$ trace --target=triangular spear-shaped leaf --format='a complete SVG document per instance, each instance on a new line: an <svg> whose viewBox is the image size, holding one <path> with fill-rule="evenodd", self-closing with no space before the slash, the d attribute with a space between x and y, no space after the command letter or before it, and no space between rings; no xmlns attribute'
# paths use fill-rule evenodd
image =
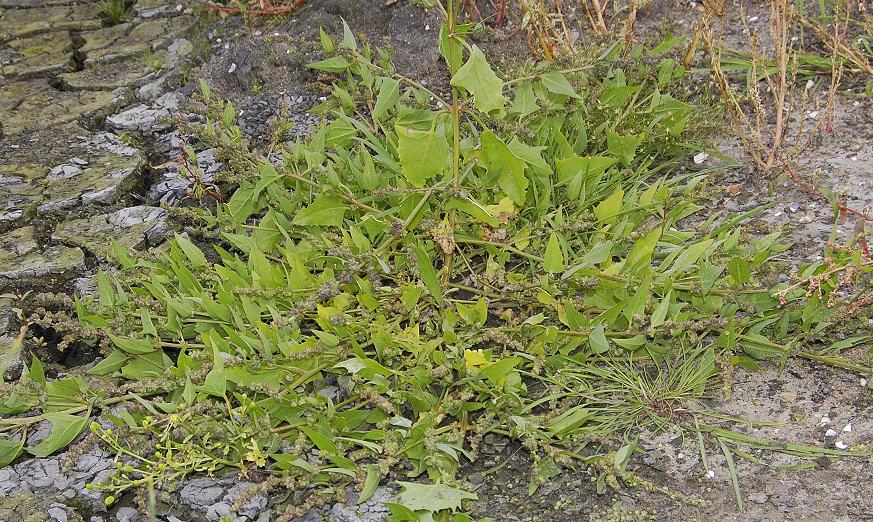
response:
<svg viewBox="0 0 873 522"><path fill-rule="evenodd" d="M417 245L413 247L417 258L420 275L422 280L437 303L442 305L442 292L439 279L430 258L425 250L420 246Z"/></svg>
<svg viewBox="0 0 873 522"><path fill-rule="evenodd" d="M316 199L312 204L298 212L292 222L297 225L322 226L338 226L342 225L343 220L346 209L346 204L334 196L323 194Z"/></svg>
<svg viewBox="0 0 873 522"><path fill-rule="evenodd" d="M481 111L487 113L493 110L500 110L504 108L505 98L502 93L504 83L492 70L484 54L477 46L473 45L470 50L470 55L467 61L457 72L451 80L451 85L455 87L461 87L474 97L474 106Z"/></svg>
<svg viewBox="0 0 873 522"><path fill-rule="evenodd" d="M479 499L476 494L453 488L445 484L422 484L398 481L403 490L398 497L399 504L413 511L426 511L434 513L444 510L460 510L465 499L475 500Z"/></svg>
<svg viewBox="0 0 873 522"><path fill-rule="evenodd" d="M48 437L35 446L26 448L28 452L37 457L42 458L49 456L56 451L69 445L85 428L88 418L69 414L54 412L56 413L45 413L43 417L52 424L52 432Z"/></svg>
<svg viewBox="0 0 873 522"><path fill-rule="evenodd" d="M555 274L564 270L565 265L565 261L558 237L556 233L552 233L548 241L544 257L544 268L546 272Z"/></svg>
<svg viewBox="0 0 873 522"><path fill-rule="evenodd" d="M398 125L394 125L399 139L398 149L402 171L407 180L416 187L422 187L425 181L442 173L447 164L449 147L445 136L440 127L426 131L420 131Z"/></svg>
<svg viewBox="0 0 873 522"><path fill-rule="evenodd" d="M22 452L24 444L24 439L18 440L19 441L5 438L0 438L0 469L13 461Z"/></svg>
<svg viewBox="0 0 873 522"><path fill-rule="evenodd" d="M529 180L524 176L525 161L516 156L508 146L491 131L485 131L481 137L481 149L480 158L484 167L488 170L489 174L496 175L498 184L505 193L518 205L524 205Z"/></svg>

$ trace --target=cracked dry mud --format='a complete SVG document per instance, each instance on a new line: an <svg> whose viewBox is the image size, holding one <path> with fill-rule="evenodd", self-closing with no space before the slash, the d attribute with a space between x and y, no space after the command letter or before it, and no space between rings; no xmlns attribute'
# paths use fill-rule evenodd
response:
<svg viewBox="0 0 873 522"><path fill-rule="evenodd" d="M304 134L315 119L305 112L318 98L307 85L315 75L303 67L317 56L317 33L321 25L336 35L342 17L374 44L395 46L399 70L437 88L447 82L435 48L437 17L404 3L385 8L383 0L326 0L315 2L261 34L251 35L232 20L203 29L192 12L165 0L140 0L133 5L134 17L116 26L102 23L97 0L0 0L0 292L46 291L87 292L112 240L132 249L152 247L172 233L169 215L160 204L180 204L191 184L173 168L157 169L179 154L180 138L169 118L186 114L185 105L194 85L188 77L204 76L220 95L235 101L241 128L254 144L265 138L269 121L283 105L289 108L296 135ZM709 477L693 440L671 433L641 435L642 452L632 465L639 474L684 495L708 501L700 508L637 487L598 496L588 474L568 469L528 498L529 462L517 445L495 436L480 464L464 469L463 480L480 496L473 513L500 521L528 521L626 519L691 520L873 520L873 471L868 461L823 459L814 469L787 471L741 461L737 469L747 500L747 514L738 514L724 458L709 453ZM847 444L871 444L873 399L854 374L805 362L791 362L784 372L735 373L732 399L712 398L711 408L754 420L783 422L780 427L748 428L747 433L783 442L834 445L826 429L834 425ZM113 457L91 443L49 458L22 458L0 471L0 520L94 522L148 520L129 497L109 509L84 484L106 478L114 471ZM774 200L777 204L755 220L793 228L796 245L788 254L798 262L816 256L831 230L828 206L787 185L776 187L742 169L730 171L716 180L712 205L736 214ZM839 135L818 142L800 167L811 173L818 168L824 180L859 207L873 203L869 185L869 164L873 134L873 102L846 92L838 98ZM285 497L253 496L234 512L236 500L254 484L232 476L190 478L159 504L158 519L166 522L215 521L226 515L235 521L270 521ZM351 490L346 502L310 510L299 521L374 522L383 518L396 491L386 486L360 506ZM673 0L655 0L640 15L640 33L653 32L670 18L673 32L690 32L695 19L677 17ZM481 42L495 64L525 57L526 47L515 27L506 27L498 41ZM10 344L18 329L9 301L0 300L0 346ZM197 161L207 183L223 168L213 150L197 150ZM28 445L47 437L50 427L46 422L28 434ZM198 46L210 47L212 54L198 71ZM735 142L727 139L720 148L737 157L743 155ZM759 453L774 466L793 464L790 459ZM766 28L766 12L750 10ZM851 224L838 229L839 234L851 234ZM163 67L147 65L149 55ZM851 423L853 432L842 434L841 429Z"/></svg>

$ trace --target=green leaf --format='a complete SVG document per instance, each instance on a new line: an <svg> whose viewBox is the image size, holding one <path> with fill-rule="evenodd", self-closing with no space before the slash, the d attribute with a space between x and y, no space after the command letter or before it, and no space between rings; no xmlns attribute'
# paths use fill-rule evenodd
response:
<svg viewBox="0 0 873 522"><path fill-rule="evenodd" d="M340 451L332 439L313 429L302 426L298 428L314 443L319 450L332 454L340 454Z"/></svg>
<svg viewBox="0 0 873 522"><path fill-rule="evenodd" d="M226 392L227 382L224 365L224 357L219 347L225 343L218 337L218 333L214 331L203 340L210 339L208 344L212 344L213 358L213 367L206 376L204 382L199 388L204 392L212 396L224 397Z"/></svg>
<svg viewBox="0 0 873 522"><path fill-rule="evenodd" d="M601 95L598 102L604 107L617 109L624 108L632 96L642 88L638 86L619 86L606 89Z"/></svg>
<svg viewBox="0 0 873 522"><path fill-rule="evenodd" d="M376 105L373 106L373 119L380 122L385 116L397 103L400 98L400 82L392 78L384 77L379 88L379 93L376 97Z"/></svg>
<svg viewBox="0 0 873 522"><path fill-rule="evenodd" d="M437 303L442 306L442 294L440 281L434 268L430 258L425 250L418 244L413 247L416 255L421 279Z"/></svg>
<svg viewBox="0 0 873 522"><path fill-rule="evenodd" d="M333 41L329 35L325 31L322 26L319 33L320 41L324 52L329 54L333 53L335 49L335 45Z"/></svg>
<svg viewBox="0 0 873 522"><path fill-rule="evenodd" d="M46 385L46 380L45 375L44 368L40 360L35 356L37 355L32 355L32 360L31 365L29 369L28 376L33 382L44 388Z"/></svg>
<svg viewBox="0 0 873 522"><path fill-rule="evenodd" d="M423 511L434 513L444 510L455 511L461 509L463 500L478 500L478 496L473 493L454 488L444 484L423 484L400 481L396 481L403 489L398 496L398 503L414 512Z"/></svg>
<svg viewBox="0 0 873 522"><path fill-rule="evenodd" d="M481 326L485 324L488 316L487 307L487 301L484 297L480 297L475 305L466 305L460 302L456 303L458 314L464 321L470 324Z"/></svg>
<svg viewBox="0 0 873 522"><path fill-rule="evenodd" d="M206 257L200 249L185 237L180 235L177 233L175 237L176 244L180 247L193 268L197 268L205 266L207 263Z"/></svg>
<svg viewBox="0 0 873 522"><path fill-rule="evenodd" d="M313 69L331 73L339 73L345 71L351 64L343 55L338 55L330 58L307 65L307 67Z"/></svg>
<svg viewBox="0 0 873 522"><path fill-rule="evenodd" d="M749 263L741 257L735 256L730 261L728 265L728 272L737 285L742 285L749 282L751 276Z"/></svg>
<svg viewBox="0 0 873 522"><path fill-rule="evenodd" d="M322 194L311 204L297 213L292 222L297 225L310 226L341 226L344 218L347 207L345 203L336 197L326 194Z"/></svg>
<svg viewBox="0 0 873 522"><path fill-rule="evenodd" d="M714 240L710 238L693 244L684 249L680 255L676 259L669 270L663 273L665 274L682 273L695 264L711 245Z"/></svg>
<svg viewBox="0 0 873 522"><path fill-rule="evenodd" d="M481 145L480 160L490 175L496 176L498 184L503 191L518 205L523 205L526 198L526 192L529 182L524 173L526 162L514 154L510 148L491 131L484 131L481 136L480 141Z"/></svg>
<svg viewBox="0 0 873 522"><path fill-rule="evenodd" d="M750 333L745 335L740 343L744 352L755 360L776 359L781 357L786 353L784 349L774 347L769 339L763 335Z"/></svg>
<svg viewBox="0 0 873 522"><path fill-rule="evenodd" d="M629 166L635 157L637 149L644 138L633 135L623 136L617 134L610 130L607 130L607 142L608 152L619 159L624 165Z"/></svg>
<svg viewBox="0 0 873 522"><path fill-rule="evenodd" d="M362 490L359 496L357 503L358 505L362 504L371 498L375 492L379 484L381 477L378 468L375 464L368 464L366 468L367 473Z"/></svg>
<svg viewBox="0 0 873 522"><path fill-rule="evenodd" d="M477 46L473 45L470 50L470 55L467 61L452 78L450 82L452 86L463 88L474 97L474 106L481 111L487 113L496 110L500 111L504 109L505 98L502 93L504 83L492 70L484 54Z"/></svg>
<svg viewBox="0 0 873 522"><path fill-rule="evenodd" d="M412 312L419 300L423 292L421 287L414 284L411 284L406 287L401 295L401 301L408 313Z"/></svg>
<svg viewBox="0 0 873 522"><path fill-rule="evenodd" d="M559 416L549 421L546 426L548 430L557 436L562 437L575 431L594 416L586 407L580 405L571 408Z"/></svg>
<svg viewBox="0 0 873 522"><path fill-rule="evenodd" d="M609 342L605 335L603 323L598 323L591 331L588 339L590 348L594 354L599 354L607 352L609 349Z"/></svg>
<svg viewBox="0 0 873 522"><path fill-rule="evenodd" d="M448 163L449 146L441 127L425 131L421 131L399 125L394 125L398 138L398 151L400 158L402 173L411 184L416 187L422 187L426 181L441 174L445 169Z"/></svg>
<svg viewBox="0 0 873 522"><path fill-rule="evenodd" d="M637 241L625 260L621 273L632 273L641 267L646 266L650 263L654 250L662 234L662 229L659 227Z"/></svg>
<svg viewBox="0 0 873 522"><path fill-rule="evenodd" d="M542 484L561 473L561 469L556 464L552 457L545 457L539 461L536 468L538 477L532 475L529 483L528 496L533 495L540 486Z"/></svg>
<svg viewBox="0 0 873 522"><path fill-rule="evenodd" d="M372 116L375 121L381 121L391 108L395 106L400 97L399 86L399 81L395 79L387 77L382 77L379 92L372 112Z"/></svg>
<svg viewBox="0 0 873 522"><path fill-rule="evenodd" d="M39 458L44 458L50 455L56 451L69 445L83 430L84 430L89 416L82 417L75 415L54 412L56 413L46 413L42 416L52 424L52 432L48 437L34 447L28 447L27 451L31 454Z"/></svg>
<svg viewBox="0 0 873 522"><path fill-rule="evenodd" d="M523 81L518 84L515 89L515 96L510 110L512 113L516 113L524 117L538 110L538 109L532 83L529 81Z"/></svg>
<svg viewBox="0 0 873 522"><path fill-rule="evenodd" d="M611 223L615 221L615 216L621 211L624 192L622 188L617 188L611 195L595 207L594 212L599 221L606 223Z"/></svg>
<svg viewBox="0 0 873 522"><path fill-rule="evenodd" d="M654 311L650 320L650 325L653 329L663 325L671 303L672 295L672 290L669 290Z"/></svg>
<svg viewBox="0 0 873 522"><path fill-rule="evenodd" d="M552 71L544 74L539 77L544 87L551 93L556 94L563 95L578 99L582 99L576 92L562 73L556 71Z"/></svg>
<svg viewBox="0 0 873 522"><path fill-rule="evenodd" d="M562 275L562 279L568 279L579 270L595 266L611 258L611 250L613 246L612 241L597 242L583 257L581 262L573 266Z"/></svg>
<svg viewBox="0 0 873 522"><path fill-rule="evenodd" d="M21 454L25 442L23 438L17 441L3 437L0 437L0 468L2 468L9 464Z"/></svg>
<svg viewBox="0 0 873 522"><path fill-rule="evenodd" d="M128 339L116 336L112 334L108 334L109 337L118 348L127 353L135 355L141 355L153 352L157 349L152 340L144 339Z"/></svg>
<svg viewBox="0 0 873 522"><path fill-rule="evenodd" d="M565 260L557 234L553 232L548 241L544 257L544 268L546 272L554 274L562 271L565 267Z"/></svg>
<svg viewBox="0 0 873 522"><path fill-rule="evenodd" d="M479 371L479 374L487 378L492 385L498 385L501 379L504 379L509 373L511 371L522 362L522 359L518 357L510 357L492 363Z"/></svg>
<svg viewBox="0 0 873 522"><path fill-rule="evenodd" d="M642 316L645 311L645 306L647 302L652 281L652 276L650 271L649 274L639 286L633 296L628 302L623 312L623 315L631 325L635 316Z"/></svg>
<svg viewBox="0 0 873 522"><path fill-rule="evenodd" d="M343 27L343 37L342 46L348 49L357 49L357 42L354 36L352 31L344 19L341 19Z"/></svg>
<svg viewBox="0 0 873 522"><path fill-rule="evenodd" d="M568 196L573 199L580 198L583 186L596 184L608 168L616 163L617 159L601 156L593 156L581 157L573 155L556 162L559 184L567 186Z"/></svg>
<svg viewBox="0 0 873 522"><path fill-rule="evenodd" d="M86 372L89 375L95 375L100 376L109 374L119 370L128 362L129 356L120 350L113 350L110 354Z"/></svg>
<svg viewBox="0 0 873 522"><path fill-rule="evenodd" d="M508 145L513 155L523 160L534 169L541 172L550 173L552 169L542 156L542 152L549 147L544 146L530 146L519 140L515 135Z"/></svg>

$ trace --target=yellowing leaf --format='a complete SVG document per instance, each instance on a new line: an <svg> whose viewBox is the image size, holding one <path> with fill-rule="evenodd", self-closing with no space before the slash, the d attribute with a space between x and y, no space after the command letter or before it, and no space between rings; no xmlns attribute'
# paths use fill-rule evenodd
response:
<svg viewBox="0 0 873 522"><path fill-rule="evenodd" d="M487 205L485 208L490 214L497 217L498 222L502 223L506 223L516 217L517 211L512 201L509 197L504 197L496 205Z"/></svg>
<svg viewBox="0 0 873 522"><path fill-rule="evenodd" d="M477 46L473 45L470 51L470 55L467 61L451 79L451 86L463 88L474 97L474 106L481 111L487 113L493 110L503 110L505 99L502 93L504 83L492 70L484 54Z"/></svg>
<svg viewBox="0 0 873 522"><path fill-rule="evenodd" d="M621 211L624 192L620 187L615 192L595 207L594 212L599 221L607 223L612 223L616 215Z"/></svg>
<svg viewBox="0 0 873 522"><path fill-rule="evenodd" d="M472 350L468 349L464 351L464 357L465 363L468 368L480 368L488 365L489 363L483 353L482 349Z"/></svg>

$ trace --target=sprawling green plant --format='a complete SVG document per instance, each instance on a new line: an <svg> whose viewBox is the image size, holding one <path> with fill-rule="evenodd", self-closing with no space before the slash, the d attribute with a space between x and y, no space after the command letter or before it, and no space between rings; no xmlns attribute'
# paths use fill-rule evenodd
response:
<svg viewBox="0 0 873 522"><path fill-rule="evenodd" d="M43 418L53 422L53 435L28 452L43 456L67 445L87 427L89 413L99 409L115 426L90 425L93 432L119 454L119 474L100 487L110 503L130 487L167 488L188 474L232 470L263 481L260 491L282 488L310 491L304 502L287 510L288 517L357 484L363 501L391 477L428 478L428 483L398 482L404 489L391 509L395 520L428 520L435 513L455 513L472 494L459 489L455 476L464 460L475 460L484 435L495 432L522 441L534 458L530 491L568 465L595 465L604 484L637 479L625 468L634 445L605 455L602 444L641 425L679 424L716 434L720 442L742 444L701 421L688 399L702 396L719 363L755 365L754 360L800 355L838 360L804 350L804 344L831 324L827 295L845 279L829 265L810 265L800 277L817 279L816 294L800 282L777 295L760 283L784 249L775 233L750 238L739 225L747 214L715 226L709 220L694 230L683 230L682 221L703 208L692 201L708 173L685 170L695 107L669 94L684 72L674 61L640 53L641 65L625 71L607 54L596 62L563 70L529 64L510 82L499 78L479 48L464 39L471 26L455 24L450 2L438 43L451 75L451 89L443 94L396 72L385 54L358 44L347 26L340 42L321 34L327 58L310 67L337 76L330 99L318 108L325 122L306 140L282 149L283 161L273 163L250 151L234 122L234 106L216 100L204 83L202 97L214 110L201 135L226 153L239 185L227 203L196 216L217 242L208 253L180 234L164 250L138 255L116 247L120 273L98 277L99 299L77 302L77 338L99 342L107 356L85 374L47 382L37 358L7 395L0 411L11 416L39 407L42 415L1 420L0 432L19 432ZM0 438L0 465L24 451L22 441ZM846 252L843 267L855 262L854 278L867 270ZM795 446L793 451L818 455L816 448Z"/></svg>

